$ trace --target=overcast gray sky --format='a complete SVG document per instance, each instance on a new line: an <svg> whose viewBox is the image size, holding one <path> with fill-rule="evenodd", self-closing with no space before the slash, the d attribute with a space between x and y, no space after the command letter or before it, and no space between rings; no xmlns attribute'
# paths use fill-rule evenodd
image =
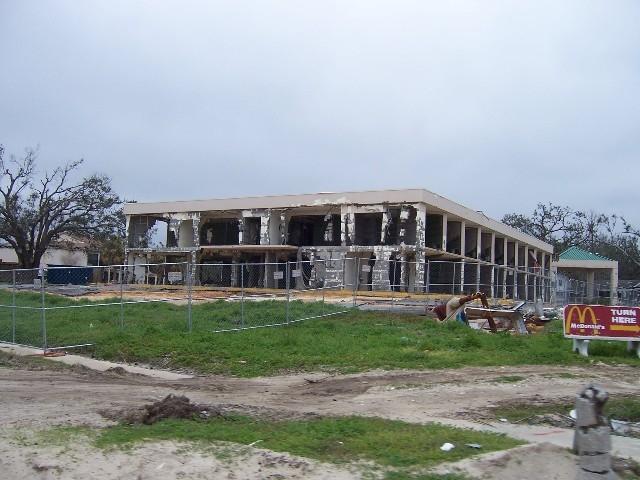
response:
<svg viewBox="0 0 640 480"><path fill-rule="evenodd" d="M530 212L539 200L625 215L640 224L640 2L636 0L468 1L184 1L176 2L0 0L0 141L9 152L20 154L26 146L40 145L40 167L45 168L83 157L86 161L84 173L105 172L123 196L141 201L392 188L424 187L497 218L510 211Z"/></svg>

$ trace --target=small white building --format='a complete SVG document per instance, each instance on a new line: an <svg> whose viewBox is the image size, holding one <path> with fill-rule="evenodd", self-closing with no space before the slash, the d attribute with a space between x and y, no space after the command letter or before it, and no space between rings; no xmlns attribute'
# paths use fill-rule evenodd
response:
<svg viewBox="0 0 640 480"><path fill-rule="evenodd" d="M612 304L616 304L618 299L618 262L575 246L573 246L561 253L556 261L551 262L551 269L556 275L556 295L560 297L565 296L571 303L571 298L581 298L588 302L593 302L604 296L609 297Z"/></svg>
<svg viewBox="0 0 640 480"><path fill-rule="evenodd" d="M86 266L99 264L99 253L94 249L92 249L89 241L67 237L57 242L52 243L43 256L40 263L40 267L53 266ZM0 247L0 268L5 270L8 269L19 268L19 264L17 255L14 249L6 244Z"/></svg>

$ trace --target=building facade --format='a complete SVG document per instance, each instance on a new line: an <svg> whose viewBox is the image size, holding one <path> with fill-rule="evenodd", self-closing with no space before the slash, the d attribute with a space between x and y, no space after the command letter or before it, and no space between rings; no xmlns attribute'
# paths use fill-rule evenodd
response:
<svg viewBox="0 0 640 480"><path fill-rule="evenodd" d="M556 279L556 296L565 303L598 303L607 299L614 305L618 304L618 262L575 246L573 246L558 255L558 259L550 265Z"/></svg>
<svg viewBox="0 0 640 480"><path fill-rule="evenodd" d="M396 190L312 194L146 203L131 203L124 205L128 236L125 257L130 266L156 261L189 262L193 265L194 280L197 284L220 283L236 286L244 264L265 264L264 273L252 277L252 286L264 288L283 288L283 283L270 274L284 261L323 269L323 283L378 290L392 289L413 292L458 293L480 289L496 297L532 299L549 295L552 246L434 193L421 189ZM224 277L212 281L208 277L206 265L229 265Z"/></svg>

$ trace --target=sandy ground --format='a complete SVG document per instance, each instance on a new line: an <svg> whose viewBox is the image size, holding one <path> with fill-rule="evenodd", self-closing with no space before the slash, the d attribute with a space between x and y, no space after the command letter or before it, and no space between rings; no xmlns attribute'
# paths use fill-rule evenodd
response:
<svg viewBox="0 0 640 480"><path fill-rule="evenodd" d="M137 407L160 399L170 393L184 394L197 403L241 405L278 416L311 413L325 415L367 415L415 422L444 421L487 429L486 423L468 423L481 418L483 409L504 401L541 401L571 397L586 384L593 381L603 386L612 394L640 394L640 379L637 368L594 364L586 367L496 367L417 371L371 372L362 374L329 376L321 374L293 375L266 378L244 379L214 376L175 380L167 380L136 375L95 372L89 370L55 371L20 368L0 368L0 465L3 472L12 472L7 478L238 478L361 478L361 470L347 469L248 447L232 447L238 450L229 455L229 446L220 446L228 454L222 455L215 449L205 452L195 451L185 455L185 447L169 442L151 444L126 452L102 452L83 444L72 450L40 446L18 441L21 435L55 425L105 426L109 422L99 414L99 410ZM537 478L530 475L521 476L513 471L523 469L523 462L535 473L535 463L570 464L573 458L557 447L550 447L536 455L522 455L515 460L493 462L502 473L487 478ZM550 439L543 430L522 431L524 437L538 442ZM624 439L626 451L640 452L640 440ZM516 383L501 383L497 378L516 374L527 379ZM467 461L466 470L471 475L487 470ZM556 478L574 478L575 471L569 476L564 474Z"/></svg>

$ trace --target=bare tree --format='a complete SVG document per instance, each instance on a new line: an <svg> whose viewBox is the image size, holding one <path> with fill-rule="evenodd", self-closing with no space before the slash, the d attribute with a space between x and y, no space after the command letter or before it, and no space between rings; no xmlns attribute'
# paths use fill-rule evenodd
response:
<svg viewBox="0 0 640 480"><path fill-rule="evenodd" d="M580 222L580 218L573 210L568 207L556 205L551 203L546 204L538 203L532 215L527 215L512 213L508 214L503 217L502 222L528 234L559 247L559 244L572 243L581 230L579 226Z"/></svg>
<svg viewBox="0 0 640 480"><path fill-rule="evenodd" d="M633 263L636 267L640 268L640 255L638 243L640 239L640 230L632 226L624 217L620 217L616 215L612 215L607 218L605 224L607 232L606 244L619 252L624 258ZM621 232L618 226L618 221L622 222L622 227Z"/></svg>
<svg viewBox="0 0 640 480"><path fill-rule="evenodd" d="M110 177L93 174L74 184L69 176L82 165L83 160L74 161L38 176L36 169L37 152L32 149L27 149L24 156L18 159L12 156L6 161L4 147L0 146L0 238L15 249L21 267L26 268L38 267L45 252L51 244L65 236L91 237L108 234L118 228L119 197L112 190Z"/></svg>
<svg viewBox="0 0 640 480"><path fill-rule="evenodd" d="M640 229L634 227L622 217L615 215L607 215L592 211L585 212L577 211L565 206L550 204L539 204L531 215L512 213L505 215L502 222L553 245L556 252L560 252L571 246L579 246L593 252L618 261L620 265L620 276L626 278L637 278L640 274Z"/></svg>

